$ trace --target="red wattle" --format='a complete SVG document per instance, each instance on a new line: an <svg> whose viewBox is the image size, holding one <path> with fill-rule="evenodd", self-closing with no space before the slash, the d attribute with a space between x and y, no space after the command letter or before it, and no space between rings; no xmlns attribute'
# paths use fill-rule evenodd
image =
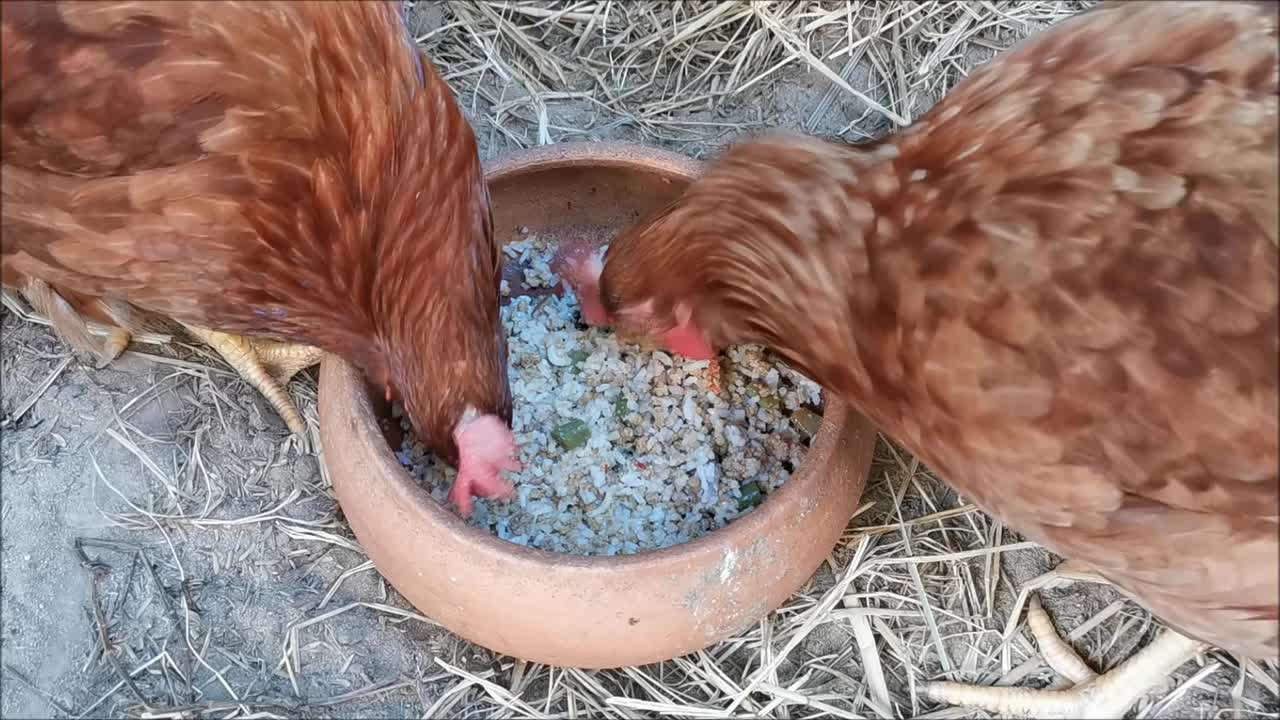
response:
<svg viewBox="0 0 1280 720"><path fill-rule="evenodd" d="M715 357L716 353L701 331L691 323L684 323L669 330L662 335L662 340L667 349L677 354L693 360L709 360Z"/></svg>

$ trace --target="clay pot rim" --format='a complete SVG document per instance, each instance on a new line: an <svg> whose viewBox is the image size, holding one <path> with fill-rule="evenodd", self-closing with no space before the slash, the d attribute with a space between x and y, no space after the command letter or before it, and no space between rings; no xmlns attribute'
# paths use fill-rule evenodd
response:
<svg viewBox="0 0 1280 720"><path fill-rule="evenodd" d="M406 492L434 523L440 524L443 531L460 534L485 551L505 555L528 567L528 572L562 572L568 564L587 570L614 570L639 565L676 564L719 549L736 537L761 535L780 515L798 516L797 509L806 498L817 495L824 480L822 472L835 452L844 426L858 418L841 400L824 392L825 408L820 426L800 464L780 488L770 493L758 507L728 524L684 543L625 555L591 556L558 553L508 542L487 531L472 526L436 500L409 475L386 442L375 442L372 455L379 473ZM570 142L503 154L485 169L490 185L517 174L586 164L682 175L700 175L701 162L671 152L644 146L618 142ZM361 426L359 435L381 439L382 433L367 396L354 403L352 420ZM337 372L359 375L359 371L339 357L328 355L323 362L332 364ZM361 382L353 382L350 387L362 387Z"/></svg>
<svg viewBox="0 0 1280 720"><path fill-rule="evenodd" d="M618 168L637 169L683 177L696 177L702 174L704 163L677 153L649 146L617 141L572 141L505 152L484 163L487 184L491 185L525 172L588 165L598 168Z"/></svg>

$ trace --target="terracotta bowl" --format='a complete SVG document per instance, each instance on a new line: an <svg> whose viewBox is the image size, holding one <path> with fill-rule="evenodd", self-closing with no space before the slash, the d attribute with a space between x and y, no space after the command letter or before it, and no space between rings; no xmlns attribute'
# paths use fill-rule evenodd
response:
<svg viewBox="0 0 1280 720"><path fill-rule="evenodd" d="M803 463L784 485L755 510L724 528L680 546L616 558L568 556L519 546L469 526L432 499L399 465L378 423L380 414L359 371L331 355L322 364L319 399L324 456L338 500L360 543L386 579L420 611L466 639L500 653L550 665L601 668L657 662L696 651L750 627L801 587L829 554L859 503L876 435L866 420L835 399L826 402L823 422ZM504 242L515 238L521 225L533 232L551 232L557 226L618 228L674 199L698 172L699 163L670 153L623 144L583 143L558 145L513 153L495 161L487 171L498 237Z"/></svg>

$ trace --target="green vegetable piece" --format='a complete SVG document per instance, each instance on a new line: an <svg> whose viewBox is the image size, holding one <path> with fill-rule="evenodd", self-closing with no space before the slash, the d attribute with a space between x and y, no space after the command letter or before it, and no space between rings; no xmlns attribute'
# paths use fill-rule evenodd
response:
<svg viewBox="0 0 1280 720"><path fill-rule="evenodd" d="M792 420L806 438L811 439L816 435L822 422L822 416L806 408L800 408L793 413Z"/></svg>
<svg viewBox="0 0 1280 720"><path fill-rule="evenodd" d="M781 406L781 400L776 395L761 393L759 396L759 404L764 408L770 410L778 410Z"/></svg>
<svg viewBox="0 0 1280 720"><path fill-rule="evenodd" d="M567 353L568 357L575 363L579 363L585 360L589 355L586 351L578 350L573 350Z"/></svg>
<svg viewBox="0 0 1280 720"><path fill-rule="evenodd" d="M753 481L740 487L740 495L738 501L738 510L744 510L757 506L764 500L762 491L758 483Z"/></svg>
<svg viewBox="0 0 1280 720"><path fill-rule="evenodd" d="M590 429L584 421L574 418L557 425L552 431L552 437L563 449L570 450L580 448L586 444L591 435Z"/></svg>
<svg viewBox="0 0 1280 720"><path fill-rule="evenodd" d="M617 397L614 402L614 409L616 417L620 418L626 415L630 408L626 397L620 394Z"/></svg>

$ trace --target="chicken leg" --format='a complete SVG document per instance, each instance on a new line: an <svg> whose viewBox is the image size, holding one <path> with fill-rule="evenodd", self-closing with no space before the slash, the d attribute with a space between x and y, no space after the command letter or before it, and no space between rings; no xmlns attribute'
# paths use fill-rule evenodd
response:
<svg viewBox="0 0 1280 720"><path fill-rule="evenodd" d="M1120 665L1101 675L1096 674L1057 632L1036 595L1032 595L1028 609L1028 624L1044 658L1053 670L1073 683L1074 687L1064 690L1040 690L1012 687L985 687L949 682L930 683L923 688L924 697L939 703L980 708L1001 716L1049 718L1121 718L1136 701L1169 677L1172 672L1206 648L1205 644L1170 630L1164 631L1156 640ZM1070 561L1046 576L1065 577L1069 583L1080 580L1107 583L1093 573L1080 573Z"/></svg>
<svg viewBox="0 0 1280 720"><path fill-rule="evenodd" d="M324 353L320 349L300 344L290 344L223 333L183 324L191 334L214 349L247 381L265 397L293 433L301 435L305 433L305 423L285 388L290 379L298 372L319 362Z"/></svg>

